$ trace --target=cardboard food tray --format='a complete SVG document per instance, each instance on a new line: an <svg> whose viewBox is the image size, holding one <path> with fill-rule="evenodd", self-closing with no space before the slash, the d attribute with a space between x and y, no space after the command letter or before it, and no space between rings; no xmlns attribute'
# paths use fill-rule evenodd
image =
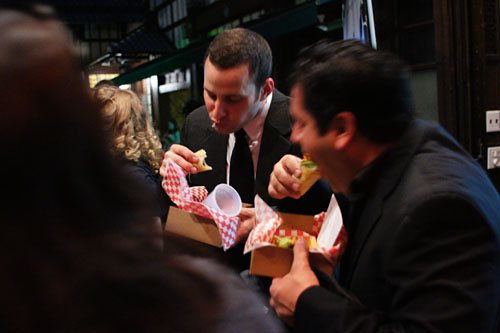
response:
<svg viewBox="0 0 500 333"><path fill-rule="evenodd" d="M169 210L164 230L165 232L191 239L210 245L217 247L222 247L222 242L220 234L216 224L215 224L213 220L188 212L172 206Z"/></svg>
<svg viewBox="0 0 500 333"><path fill-rule="evenodd" d="M222 248L222 240L217 226L213 220L188 212L173 206L170 206L167 218L164 232L184 237L217 247ZM251 207L251 205L243 202L242 207Z"/></svg>
<svg viewBox="0 0 500 333"><path fill-rule="evenodd" d="M253 250L251 256L250 274L271 277L281 277L287 274L290 270L293 260L293 249L284 248L280 248L276 246L269 245ZM314 217L315 216L284 213L278 213L283 221L278 229L294 229L312 233ZM310 253L309 258L311 266L322 270L331 276L333 273L333 266L321 253Z"/></svg>

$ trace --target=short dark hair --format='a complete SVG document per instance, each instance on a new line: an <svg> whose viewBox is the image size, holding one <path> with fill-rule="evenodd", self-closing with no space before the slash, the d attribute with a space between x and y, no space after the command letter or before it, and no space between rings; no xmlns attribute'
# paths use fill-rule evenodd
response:
<svg viewBox="0 0 500 333"><path fill-rule="evenodd" d="M12 0L3 0L0 6L0 10L13 10L21 12L34 18L40 20L48 20L52 19L56 20L59 19L58 15L54 7L47 4L39 3L33 3L32 1Z"/></svg>
<svg viewBox="0 0 500 333"><path fill-rule="evenodd" d="M304 107L315 117L320 134L325 134L331 121L336 114L343 111L351 111L356 117L359 131L372 141L379 143L391 142L398 139L405 131L413 117L413 109L409 89L408 72L405 65L396 57L388 52L377 51L357 40L346 40L334 42L324 40L302 50L299 55L293 67L290 79L293 85L299 84L304 94Z"/></svg>
<svg viewBox="0 0 500 333"><path fill-rule="evenodd" d="M245 63L249 63L249 69L256 87L262 86L266 80L271 76L272 66L272 53L269 45L263 37L255 32L244 28L234 28L222 32L216 36L210 44L205 55L205 60L208 58L212 64L221 69L228 69Z"/></svg>
<svg viewBox="0 0 500 333"><path fill-rule="evenodd" d="M21 187L26 189L22 196L10 195L2 204L0 221L12 219L26 223L63 224L68 223L88 231L105 227L120 228L127 223L134 224L149 220L150 204L132 192L143 188L135 180L132 191L121 185L128 181L126 172L112 156L107 146L102 117L97 106L90 96L88 87L83 80L81 68L74 58L74 49L69 37L69 32L62 22L44 16L40 18L29 13L4 8L0 12L0 72L2 111L0 115L0 139L4 144L4 155L12 158L12 163L2 165L0 169L1 175L11 175L0 179L0 187L8 191ZM43 176L22 180L33 161L41 164L36 168ZM23 209L27 205L31 209Z"/></svg>

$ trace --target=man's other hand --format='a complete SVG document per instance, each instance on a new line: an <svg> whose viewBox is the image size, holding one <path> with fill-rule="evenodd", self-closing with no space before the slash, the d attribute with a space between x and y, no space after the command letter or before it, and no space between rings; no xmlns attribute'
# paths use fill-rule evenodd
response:
<svg viewBox="0 0 500 333"><path fill-rule="evenodd" d="M309 262L309 256L308 245L305 239L299 238L294 246L294 258L290 272L282 278L274 278L270 290L270 304L275 310L278 316L288 325L293 326L293 320L298 299L302 292L312 286L319 285L319 282L311 268Z"/></svg>
<svg viewBox="0 0 500 333"><path fill-rule="evenodd" d="M242 209L238 217L240 218L240 222L238 226L238 229L236 233L236 238L235 242L237 243L245 241L251 231L255 225L255 208L242 208Z"/></svg>

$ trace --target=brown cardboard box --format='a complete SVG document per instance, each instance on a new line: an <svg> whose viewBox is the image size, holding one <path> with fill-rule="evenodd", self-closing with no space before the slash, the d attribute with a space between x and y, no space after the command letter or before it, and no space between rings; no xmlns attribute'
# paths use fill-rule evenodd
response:
<svg viewBox="0 0 500 333"><path fill-rule="evenodd" d="M184 237L217 247L222 247L222 240L217 226L213 220L185 211L176 207L170 206L167 218L164 232ZM251 204L242 203L242 207L251 207Z"/></svg>
<svg viewBox="0 0 500 333"><path fill-rule="evenodd" d="M164 231L173 234L181 236L220 248L222 245L221 237L217 226L213 220L190 213L175 207L170 207Z"/></svg>
<svg viewBox="0 0 500 333"><path fill-rule="evenodd" d="M293 249L281 248L274 246L266 246L253 250L251 257L250 274L272 277L280 277L286 275L290 270L293 260ZM315 216L281 213L279 214L283 222L278 229L293 229L300 230L311 233ZM310 253L309 259L312 267L321 269L330 275L333 274L333 266L322 254L316 253Z"/></svg>

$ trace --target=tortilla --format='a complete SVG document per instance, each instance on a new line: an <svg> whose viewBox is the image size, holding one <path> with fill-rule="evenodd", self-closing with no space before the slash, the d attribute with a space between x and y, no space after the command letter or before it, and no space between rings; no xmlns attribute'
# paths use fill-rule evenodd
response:
<svg viewBox="0 0 500 333"><path fill-rule="evenodd" d="M300 185L300 195L303 196L312 186L320 178L320 174L317 166L310 158L306 153L304 157L301 161L301 172L302 170L301 176L298 180Z"/></svg>
<svg viewBox="0 0 500 333"><path fill-rule="evenodd" d="M207 156L207 154L205 150L203 149L201 149L196 152L195 153L195 154L198 158L198 162L196 163L192 163L196 168L198 170L198 174L200 172L208 171L212 170L212 167L208 165L207 165L205 160Z"/></svg>

